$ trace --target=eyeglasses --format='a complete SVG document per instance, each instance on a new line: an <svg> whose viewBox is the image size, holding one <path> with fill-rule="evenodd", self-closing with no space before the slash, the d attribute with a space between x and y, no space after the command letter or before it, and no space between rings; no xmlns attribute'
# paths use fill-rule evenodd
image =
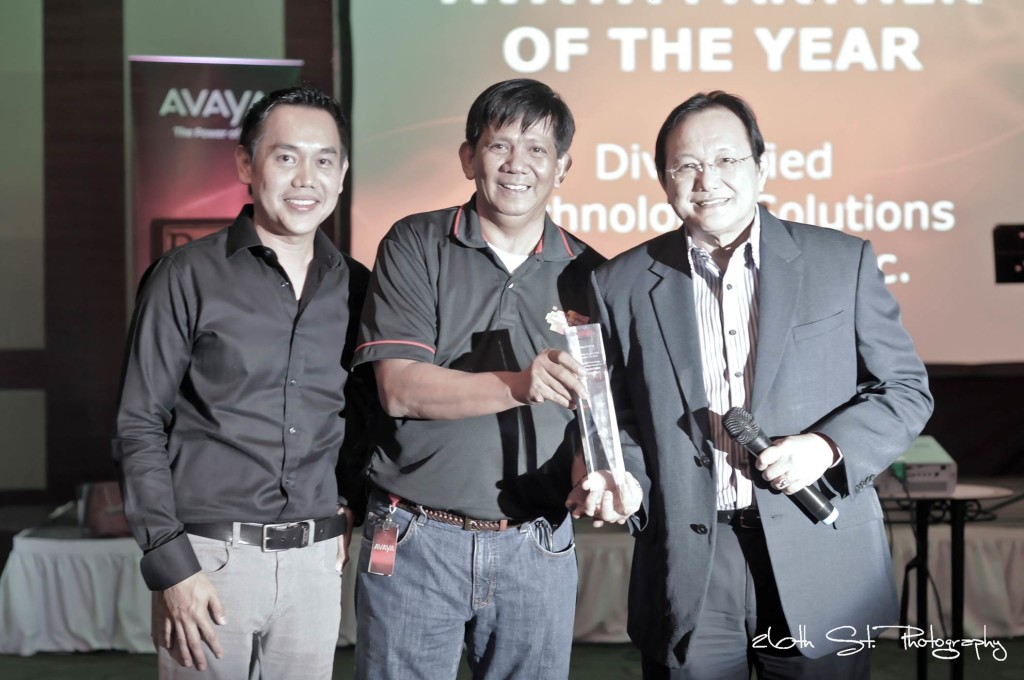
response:
<svg viewBox="0 0 1024 680"><path fill-rule="evenodd" d="M694 162L688 162L666 170L666 172L671 179L678 182L695 179L699 175L703 175L712 167L716 169L720 177L730 177L739 167L741 163L752 158L753 154L740 158L725 157L704 163Z"/></svg>

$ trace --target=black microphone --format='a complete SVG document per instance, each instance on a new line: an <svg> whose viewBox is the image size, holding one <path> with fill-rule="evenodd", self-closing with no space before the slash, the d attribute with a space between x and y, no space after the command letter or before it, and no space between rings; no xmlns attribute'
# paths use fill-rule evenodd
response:
<svg viewBox="0 0 1024 680"><path fill-rule="evenodd" d="M747 449L755 457L773 444L763 432L751 414L741 407L732 407L726 413L723 420L724 427L732 438ZM790 495L823 524L830 525L838 518L838 512L817 487L807 486Z"/></svg>

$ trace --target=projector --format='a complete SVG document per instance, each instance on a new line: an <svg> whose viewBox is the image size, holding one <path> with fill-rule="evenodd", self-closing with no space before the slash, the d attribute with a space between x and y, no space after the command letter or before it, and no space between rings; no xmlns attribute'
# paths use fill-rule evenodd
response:
<svg viewBox="0 0 1024 680"><path fill-rule="evenodd" d="M874 484L880 497L888 499L911 498L947 498L952 496L957 483L957 464L932 436L922 436L917 438L908 451L903 454L887 469L874 479Z"/></svg>

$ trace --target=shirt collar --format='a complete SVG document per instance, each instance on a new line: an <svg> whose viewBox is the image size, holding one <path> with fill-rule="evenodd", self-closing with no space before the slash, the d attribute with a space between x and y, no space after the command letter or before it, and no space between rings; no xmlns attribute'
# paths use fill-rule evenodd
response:
<svg viewBox="0 0 1024 680"><path fill-rule="evenodd" d="M744 261L748 264L752 263L755 269L760 269L760 240L761 222L759 209L755 209L750 232L746 241L741 247L744 257ZM686 239L688 259L692 271L697 258L710 262L710 255L706 249L696 243L684 225L683 229Z"/></svg>
<svg viewBox="0 0 1024 680"><path fill-rule="evenodd" d="M533 254L538 255L545 261L572 260L585 249L580 242L568 236L566 232L552 221L549 215L545 212L545 221L543 234ZM474 194L469 201L457 210L451 228L451 235L458 242L466 246L479 249L489 247L483 236L479 216L475 208L476 194Z"/></svg>
<svg viewBox="0 0 1024 680"><path fill-rule="evenodd" d="M226 254L229 259L242 250L253 250L264 249L272 252L270 248L265 248L260 240L253 221L254 209L252 204L246 204L239 213L234 222L230 225L226 245L227 249ZM341 264L342 256L336 247L321 229L317 229L314 239L314 252L313 259L329 268L337 267Z"/></svg>

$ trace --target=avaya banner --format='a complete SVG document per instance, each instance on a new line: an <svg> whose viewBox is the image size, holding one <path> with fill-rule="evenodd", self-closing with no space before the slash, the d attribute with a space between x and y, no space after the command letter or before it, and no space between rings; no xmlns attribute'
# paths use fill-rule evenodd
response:
<svg viewBox="0 0 1024 680"><path fill-rule="evenodd" d="M131 56L130 61L132 93L133 167L133 273L136 283L150 263L164 251L228 225L248 198L245 186L238 182L233 154L241 132L241 122L250 105L266 93L298 82L302 61L140 56Z"/></svg>

